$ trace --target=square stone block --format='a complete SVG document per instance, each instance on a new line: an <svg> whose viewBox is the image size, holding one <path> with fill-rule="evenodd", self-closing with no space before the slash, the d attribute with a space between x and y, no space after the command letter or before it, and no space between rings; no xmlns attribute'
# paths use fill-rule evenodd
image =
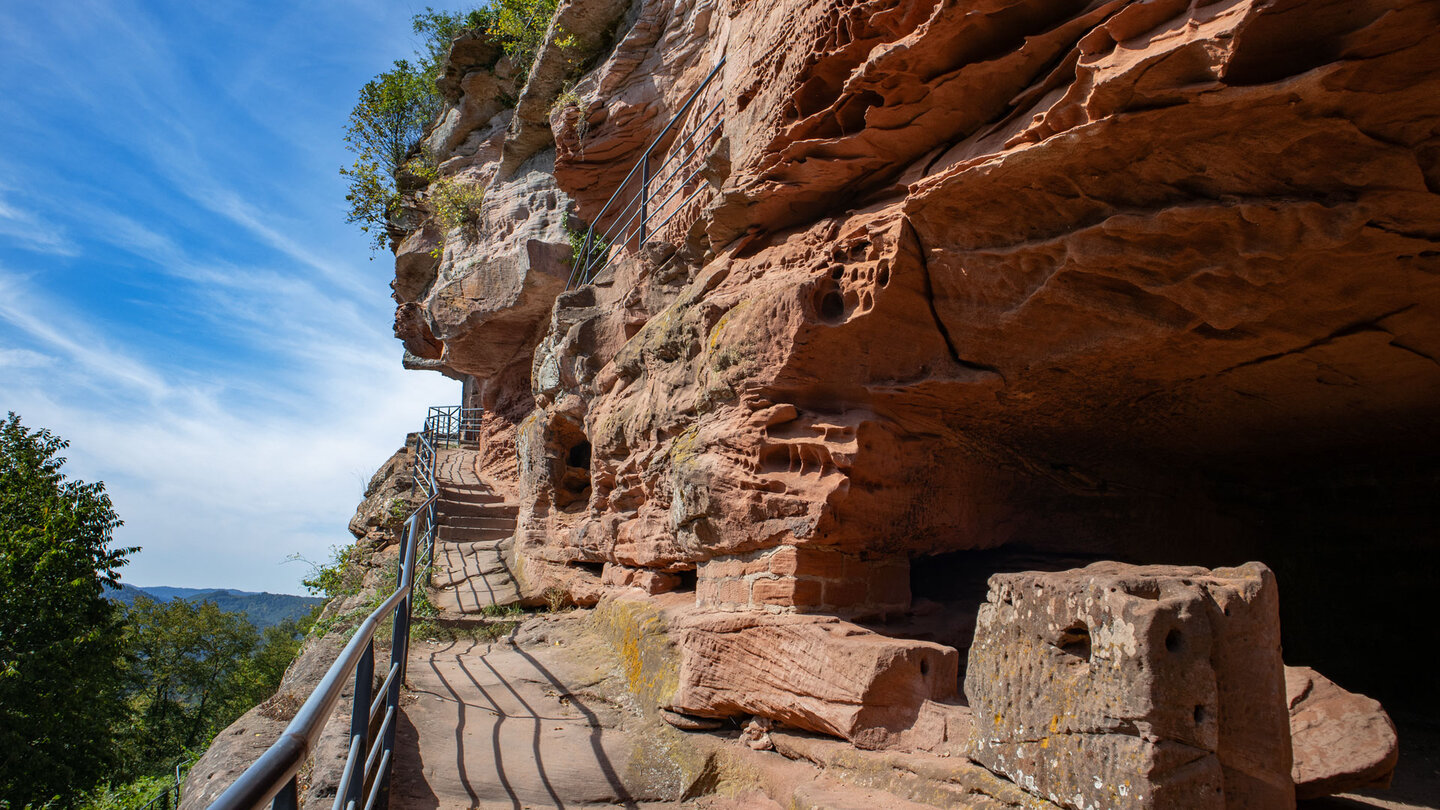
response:
<svg viewBox="0 0 1440 810"><path fill-rule="evenodd" d="M1293 808L1290 740L1281 654L1277 587L1273 573L1259 562L1228 569L1098 563L1082 569L1051 573L1029 572L992 576L986 604L981 607L964 688L975 716L971 758L1036 794L1069 808Z"/></svg>

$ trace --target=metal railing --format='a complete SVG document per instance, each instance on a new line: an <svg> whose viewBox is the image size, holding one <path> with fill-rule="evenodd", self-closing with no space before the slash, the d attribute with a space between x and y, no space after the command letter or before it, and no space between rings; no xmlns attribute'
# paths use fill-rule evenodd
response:
<svg viewBox="0 0 1440 810"><path fill-rule="evenodd" d="M724 66L723 55L702 82L687 98L662 131L652 141L589 226L581 249L572 260L572 271L566 289L590 283L606 266L616 250L638 250L651 237L660 233L680 213L689 209L692 202L710 187L704 182L695 182L705 167L706 150L720 132L724 122L724 98L705 107L693 120L686 119L692 108ZM650 161L656 151L683 121L681 129L658 166L651 168ZM628 191L632 191L628 201L612 214L611 209ZM609 216L610 226L597 235L596 229ZM678 197L682 197L677 204L670 204Z"/></svg>
<svg viewBox="0 0 1440 810"><path fill-rule="evenodd" d="M460 445L471 442L478 443L482 424L483 409L458 406L431 406L417 443L415 469L417 474L416 479L427 499L423 508L426 512L427 536L422 539L418 570L428 578L433 562L433 528L437 520L435 501L439 493L436 477L436 467L439 449L449 444Z"/></svg>
<svg viewBox="0 0 1440 810"><path fill-rule="evenodd" d="M479 441L483 408L457 406L431 406L425 419L424 433L431 435L434 440L441 444L455 443L461 444Z"/></svg>
<svg viewBox="0 0 1440 810"><path fill-rule="evenodd" d="M193 759L177 762L174 770L175 774L175 782L165 788L141 806L139 810L171 810L179 807L181 790L183 785L183 773L185 768L193 763Z"/></svg>
<svg viewBox="0 0 1440 810"><path fill-rule="evenodd" d="M428 572L435 538L436 502L440 491L435 477L438 448L479 436L481 409L456 406L431 407L416 449L415 476L426 498L405 520L395 590L355 629L352 637L276 742L210 805L210 810L256 810L269 803L273 810L299 810L299 771L312 752L347 682L354 682L350 729L350 746L332 810L383 810L387 805L400 702L400 691L405 679L416 572ZM375 635L386 617L392 617L390 664L377 686L375 675Z"/></svg>

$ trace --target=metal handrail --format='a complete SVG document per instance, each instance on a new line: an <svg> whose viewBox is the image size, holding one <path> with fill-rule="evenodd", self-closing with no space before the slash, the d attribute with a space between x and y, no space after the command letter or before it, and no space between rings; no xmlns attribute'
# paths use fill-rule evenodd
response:
<svg viewBox="0 0 1440 810"><path fill-rule="evenodd" d="M273 810L296 810L298 806L298 772L315 745L347 681L353 675L351 763L377 743L387 755L394 747L394 724L370 734L377 706L370 701L374 683L374 635L385 615L393 613L391 665L387 673L384 709L397 712L407 659L417 547L421 532L417 527L435 499L433 495L407 518L395 590L356 628L350 640L275 743L210 805L211 810L253 810L271 802ZM354 810L359 807L384 806L389 780L388 769L365 775L357 782L353 768L347 767L341 778L336 807ZM366 780L373 784L366 803L360 805L360 793Z"/></svg>
<svg viewBox="0 0 1440 810"><path fill-rule="evenodd" d="M175 766L175 781L163 789L140 807L140 810L151 810L156 807L160 810L168 810L179 807L181 790L183 786L183 772L185 768L193 763L193 759L178 762ZM173 794L173 803L171 799Z"/></svg>
<svg viewBox="0 0 1440 810"><path fill-rule="evenodd" d="M445 443L462 441L467 434L479 435L482 409L457 406L431 406L417 444L415 467L425 500L411 512L404 524L395 590L355 628L353 635L278 739L210 805L210 810L257 810L269 803L273 810L299 810L299 771L312 752L346 684L353 677L350 747L337 790L333 810L376 810L387 806L401 688L404 683L413 610L413 596L418 571L429 573L435 537L436 505L440 492L436 479L437 449ZM377 690L375 683L375 634L383 618L392 614L391 661Z"/></svg>
<svg viewBox="0 0 1440 810"><path fill-rule="evenodd" d="M636 236L637 246L645 242L650 215L649 203L655 192L648 163L652 154L682 120L724 66L726 60L723 55L701 83L686 99L664 128L651 142L588 227L579 253L572 258L572 273L566 285L569 290L593 280L607 265L614 246L622 247ZM596 228L639 172L640 189L634 197L616 211L611 227L597 235ZM723 104L718 103L698 120L692 134L681 140L680 147L703 128L710 116L718 111L723 124ZM686 160L698 151L699 145L719 130L718 122L685 156L670 176L674 176ZM657 171L664 168L671 158L683 150L677 149L662 162ZM636 224L635 230L626 232L632 223ZM698 171L690 174L686 182L695 177ZM638 207L626 218L626 214L633 207Z"/></svg>

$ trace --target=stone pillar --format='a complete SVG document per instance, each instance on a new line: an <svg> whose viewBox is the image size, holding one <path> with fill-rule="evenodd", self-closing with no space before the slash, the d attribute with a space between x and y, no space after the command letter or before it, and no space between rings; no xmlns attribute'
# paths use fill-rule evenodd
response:
<svg viewBox="0 0 1440 810"><path fill-rule="evenodd" d="M1157 566L1139 567L1107 562L1057 573L1027 572L992 576L987 603L981 608L964 687L975 717L971 758L1038 795L1066 807L1088 810L1092 808L1294 808L1290 738L1280 643L1277 585L1272 571L1258 562L1231 569Z"/></svg>

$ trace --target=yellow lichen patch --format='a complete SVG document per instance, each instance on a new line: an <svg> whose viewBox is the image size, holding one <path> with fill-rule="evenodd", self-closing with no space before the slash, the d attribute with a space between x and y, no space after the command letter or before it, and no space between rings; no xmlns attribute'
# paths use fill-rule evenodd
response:
<svg viewBox="0 0 1440 810"><path fill-rule="evenodd" d="M617 654L619 667L628 688L642 706L668 705L678 683L679 660L678 654L667 633L664 617L658 608L641 600L615 599L602 602L596 609L592 620Z"/></svg>

